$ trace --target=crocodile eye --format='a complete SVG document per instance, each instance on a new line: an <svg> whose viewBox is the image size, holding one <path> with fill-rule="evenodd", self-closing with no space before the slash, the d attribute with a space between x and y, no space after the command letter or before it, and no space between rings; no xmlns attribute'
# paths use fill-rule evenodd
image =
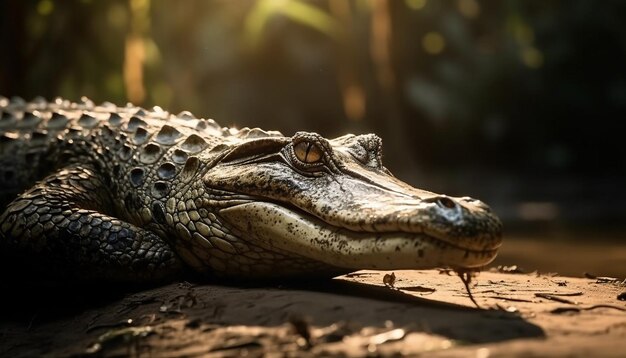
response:
<svg viewBox="0 0 626 358"><path fill-rule="evenodd" d="M306 164L311 164L316 163L320 161L322 157L322 152L320 148L314 143L306 141L302 141L294 145L293 149L295 155L297 159Z"/></svg>

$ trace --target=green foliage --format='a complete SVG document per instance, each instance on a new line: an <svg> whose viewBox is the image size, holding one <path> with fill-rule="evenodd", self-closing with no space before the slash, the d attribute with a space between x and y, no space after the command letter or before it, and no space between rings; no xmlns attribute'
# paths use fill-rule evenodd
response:
<svg viewBox="0 0 626 358"><path fill-rule="evenodd" d="M120 103L132 99L145 106L157 105L176 111L188 108L197 114L213 116L224 124L243 124L281 130L287 134L299 130L317 131L330 136L347 132L376 132L385 138L390 167L415 160L425 166L482 165L501 168L543 170L592 170L626 168L618 121L626 111L626 32L622 31L626 7L622 1L551 1L407 0L403 1L283 0L227 1L190 0L178 2L162 0L36 0L0 2L0 41L4 46L0 62L0 91L2 95L88 97ZM350 107L359 114L360 121L346 120ZM380 58L388 52L388 62Z"/></svg>
<svg viewBox="0 0 626 358"><path fill-rule="evenodd" d="M336 37L339 32L339 27L335 20L328 14L317 7L307 2L299 0L257 0L256 3L250 11L245 20L245 35L249 43L253 46L258 46L262 38L264 28L269 20L274 16L284 16L293 21L312 28L331 37Z"/></svg>

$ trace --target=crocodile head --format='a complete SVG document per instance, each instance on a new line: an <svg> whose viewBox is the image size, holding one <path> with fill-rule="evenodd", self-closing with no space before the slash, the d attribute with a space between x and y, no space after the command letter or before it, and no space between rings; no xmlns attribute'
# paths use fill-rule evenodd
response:
<svg viewBox="0 0 626 358"><path fill-rule="evenodd" d="M391 175L381 162L381 139L374 135L347 135L329 141L315 133L300 132L291 138L278 136L255 139L231 146L202 175L204 206L211 208L214 227L229 244L227 251L241 251L220 261L212 257L205 258L212 270L224 275L235 274L241 277L241 267L251 276L290 276L316 272L320 275L348 272L360 269L423 269L439 267L449 267L459 270L477 269L493 261L501 242L501 223L485 203L468 197L455 198L414 188ZM204 237L209 241L218 239Z"/></svg>

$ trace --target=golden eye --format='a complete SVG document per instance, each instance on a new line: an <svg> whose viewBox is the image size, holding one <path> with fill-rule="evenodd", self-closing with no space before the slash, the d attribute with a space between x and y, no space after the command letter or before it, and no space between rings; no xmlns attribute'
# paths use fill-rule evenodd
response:
<svg viewBox="0 0 626 358"><path fill-rule="evenodd" d="M322 152L320 148L314 143L309 142L305 141L301 141L293 146L294 153L298 160L299 160L303 163L310 164L315 163L320 161L322 157Z"/></svg>

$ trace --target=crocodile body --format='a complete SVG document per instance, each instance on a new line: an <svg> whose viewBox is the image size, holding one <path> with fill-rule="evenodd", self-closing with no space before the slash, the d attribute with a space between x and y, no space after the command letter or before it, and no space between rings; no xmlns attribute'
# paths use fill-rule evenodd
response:
<svg viewBox="0 0 626 358"><path fill-rule="evenodd" d="M347 135L330 140L315 133L299 132L290 138L272 130L223 128L211 120L196 118L187 111L174 116L158 107L149 110L129 105L121 108L107 102L97 106L86 98L76 104L60 98L50 102L40 98L27 102L21 99L0 97L0 253L3 261L13 261L21 269L76 279L139 282L149 282L171 279L188 267L203 274L237 278L328 277L360 269L420 269L446 266L461 270L478 268L492 261L501 242L501 222L484 203L467 197L455 198L417 189L393 177L381 163L381 141L376 135Z"/></svg>

